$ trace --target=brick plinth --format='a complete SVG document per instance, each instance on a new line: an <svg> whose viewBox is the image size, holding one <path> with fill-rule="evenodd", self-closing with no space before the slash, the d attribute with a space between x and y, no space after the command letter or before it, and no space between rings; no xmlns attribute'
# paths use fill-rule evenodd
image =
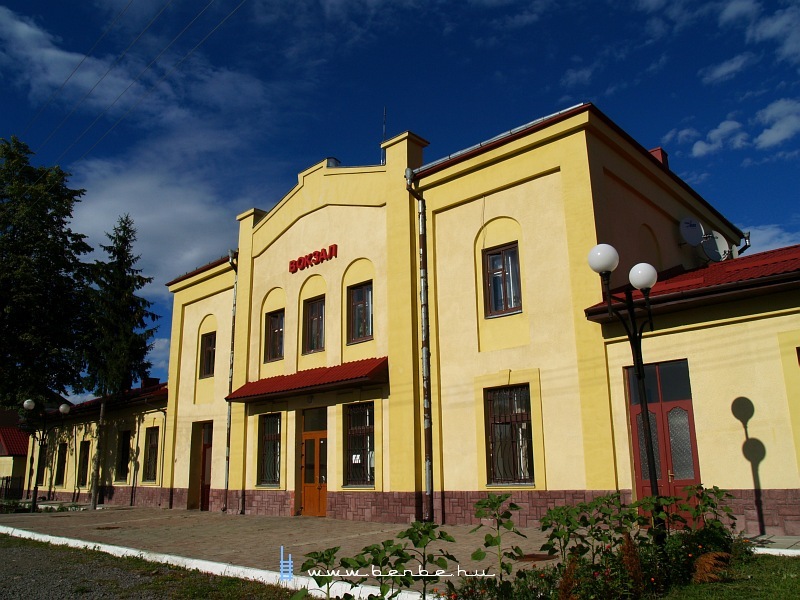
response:
<svg viewBox="0 0 800 600"><path fill-rule="evenodd" d="M421 518L421 504L422 494L414 492L394 492L352 491L332 492L327 493L327 517L348 520L396 523L410 523Z"/></svg>
<svg viewBox="0 0 800 600"><path fill-rule="evenodd" d="M104 505L125 506L167 507L168 490L156 486L150 487L139 486L133 490L133 499L130 486L102 486L99 498L99 503ZM76 491L72 492L60 491L53 491L46 495L40 493L40 497L44 496L49 500L67 503L91 503L91 495L89 491Z"/></svg>
<svg viewBox="0 0 800 600"><path fill-rule="evenodd" d="M769 489L765 490L740 489L736 490L728 490L734 497L727 502L737 519L736 526L738 530L750 535L766 534L771 535L800 535L800 489Z"/></svg>

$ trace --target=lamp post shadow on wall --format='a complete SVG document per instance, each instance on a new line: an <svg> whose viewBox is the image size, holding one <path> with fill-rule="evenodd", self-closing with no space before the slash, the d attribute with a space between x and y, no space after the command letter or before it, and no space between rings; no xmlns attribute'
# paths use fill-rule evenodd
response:
<svg viewBox="0 0 800 600"><path fill-rule="evenodd" d="M43 468L44 450L50 432L63 423L63 419L70 411L70 405L66 402L61 404L58 409L58 420L48 422L48 409L44 403L39 404L32 399L28 399L23 402L23 407L28 413L25 419L25 429L29 431L35 443L38 439L39 449L36 470L34 477L34 487L30 512L36 512L37 507L39 480L39 474ZM54 415L57 411L51 411Z"/></svg>
<svg viewBox="0 0 800 600"><path fill-rule="evenodd" d="M748 424L755 411L752 401L745 397L738 397L732 402L731 411L734 417L742 423L745 435L745 441L742 446L742 453L751 465L751 469L754 486L754 504L756 511L759 535L766 534L762 500L762 492L759 471L759 466L766 456L766 448L760 439L749 437Z"/></svg>
<svg viewBox="0 0 800 600"><path fill-rule="evenodd" d="M655 499L653 521L656 543L663 544L665 540L664 522L660 515L662 511L652 435L654 427L651 420L645 383L645 373L642 352L642 338L645 327L653 328L652 313L649 298L650 292L657 281L657 270L649 263L638 263L630 270L629 279L631 286L624 291L624 297L614 295L610 288L611 273L616 269L619 263L619 254L613 246L606 244L598 244L589 252L588 261L590 268L601 276L604 298L607 304L608 313L621 323L626 333L631 349L637 383L638 398L643 407L642 426L647 464L647 471L651 492ZM637 304L632 297L634 288L642 293L644 300L644 318L640 323L637 314Z"/></svg>

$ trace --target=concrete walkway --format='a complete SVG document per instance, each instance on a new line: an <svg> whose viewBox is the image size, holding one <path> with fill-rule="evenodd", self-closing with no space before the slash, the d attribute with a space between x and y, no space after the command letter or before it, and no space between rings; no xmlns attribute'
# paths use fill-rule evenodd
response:
<svg viewBox="0 0 800 600"><path fill-rule="evenodd" d="M111 507L102 510L0 515L0 533L81 547L92 547L118 555L133 555L212 573L237 576L295 587L309 585L301 566L307 553L340 546L339 557L354 556L366 546L394 538L406 526L386 523L346 521L325 518L236 515L175 509ZM432 543L429 552L441 548L458 558L458 562L448 566L447 573L497 573L498 566L488 558L479 563L470 559L472 552L482 546L486 527L471 534L472 526L446 526L440 527L456 539L455 543ZM547 558L539 549L547 538L538 528L523 529L526 538L510 535L508 541L520 547L530 560L515 567L520 568ZM800 537L778 536L763 536L754 540L759 552L800 556ZM293 561L290 579L286 569L290 555ZM283 552L284 577L280 577L282 563L281 548Z"/></svg>

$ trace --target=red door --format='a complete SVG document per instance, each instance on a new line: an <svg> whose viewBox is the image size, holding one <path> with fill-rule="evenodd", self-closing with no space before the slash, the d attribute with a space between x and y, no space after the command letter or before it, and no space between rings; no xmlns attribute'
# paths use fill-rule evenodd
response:
<svg viewBox="0 0 800 600"><path fill-rule="evenodd" d="M303 415L303 424L301 462L301 514L311 516L326 516L327 488L327 408L321 408L304 410Z"/></svg>
<svg viewBox="0 0 800 600"><path fill-rule="evenodd" d="M204 423L202 431L201 462L201 475L200 490L201 494L200 505L200 511L208 511L210 503L211 473L212 453L213 423Z"/></svg>
<svg viewBox="0 0 800 600"><path fill-rule="evenodd" d="M662 496L683 496L685 486L700 484L700 477L688 365L686 360L645 365L645 385L647 394L656 471L659 491ZM634 369L630 368L626 370L629 399L637 497L651 496L651 489L643 428L643 405L638 396L637 382Z"/></svg>

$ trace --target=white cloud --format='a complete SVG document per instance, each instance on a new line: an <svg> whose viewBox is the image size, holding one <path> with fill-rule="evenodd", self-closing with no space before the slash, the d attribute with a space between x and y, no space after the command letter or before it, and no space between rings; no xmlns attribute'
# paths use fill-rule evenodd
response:
<svg viewBox="0 0 800 600"><path fill-rule="evenodd" d="M793 245L800 244L800 230L790 231L783 226L776 224L768 224L766 225L744 226L738 227L743 231L748 232L749 230L752 248L747 252L759 252Z"/></svg>
<svg viewBox="0 0 800 600"><path fill-rule="evenodd" d="M157 337L152 340L153 347L148 355L148 358L152 364L152 373L164 373L168 372L170 341L169 337ZM168 322L160 331L170 332L170 328Z"/></svg>
<svg viewBox="0 0 800 600"><path fill-rule="evenodd" d="M589 67L584 67L579 69L569 69L562 75L561 84L566 87L573 87L579 85L586 85L591 81L593 70Z"/></svg>
<svg viewBox="0 0 800 600"><path fill-rule="evenodd" d="M722 82L730 79L749 66L756 60L752 53L743 53L716 65L710 66L700 70L699 73L704 84L713 84Z"/></svg>
<svg viewBox="0 0 800 600"><path fill-rule="evenodd" d="M742 126L739 122L731 120L726 120L708 133L705 140L699 140L692 146L692 156L697 157L701 157L718 151L725 147L730 147L736 149L742 148L747 145L748 137L747 133L742 130Z"/></svg>
<svg viewBox="0 0 800 600"><path fill-rule="evenodd" d="M756 116L757 121L767 126L755 139L755 146L760 149L766 149L780 144L800 133L800 102L792 99L781 99L772 103L764 109L758 112Z"/></svg>
<svg viewBox="0 0 800 600"><path fill-rule="evenodd" d="M687 128L679 129L675 128L662 137L662 144L667 144L673 141L679 144L689 143L700 137L700 132L693 128Z"/></svg>
<svg viewBox="0 0 800 600"><path fill-rule="evenodd" d="M761 19L751 26L748 32L748 37L755 41L772 41L778 44L778 57L793 63L800 63L800 7L795 4L785 9L777 11L772 15Z"/></svg>
<svg viewBox="0 0 800 600"><path fill-rule="evenodd" d="M761 9L759 3L752 0L733 0L725 4L719 16L719 25L726 25L742 19L751 19L758 15Z"/></svg>

